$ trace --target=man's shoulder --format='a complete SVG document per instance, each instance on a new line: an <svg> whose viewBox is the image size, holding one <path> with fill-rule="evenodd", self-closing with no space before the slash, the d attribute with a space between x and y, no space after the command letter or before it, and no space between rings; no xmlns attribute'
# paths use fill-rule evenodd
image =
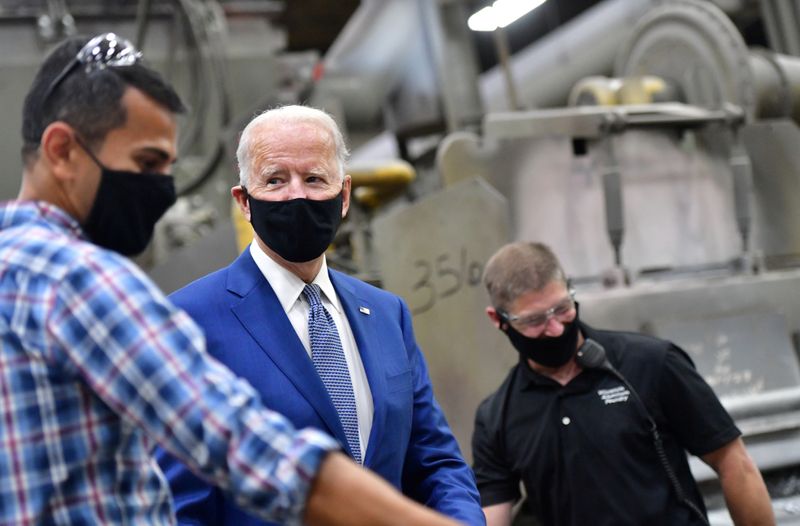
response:
<svg viewBox="0 0 800 526"><path fill-rule="evenodd" d="M476 419L485 421L493 418L501 414L503 405L508 396L509 389L513 389L514 381L519 369L520 365L519 362L510 369L503 381L497 389L481 401L476 411Z"/></svg>
<svg viewBox="0 0 800 526"><path fill-rule="evenodd" d="M28 273L37 274L55 281L86 280L81 276L92 275L98 280L104 280L104 276L114 276L114 281L119 283L124 275L139 275L138 268L128 259L114 252L98 246L88 241L68 235L65 231L50 228L47 224L41 221L31 221L8 229L4 229L0 238L0 259L6 268L21 267Z"/></svg>
<svg viewBox="0 0 800 526"><path fill-rule="evenodd" d="M177 305L183 307L193 304L199 300L204 301L213 301L214 296L226 288L227 278L230 266L226 266L202 277L169 294L169 299Z"/></svg>
<svg viewBox="0 0 800 526"><path fill-rule="evenodd" d="M637 332L613 330L599 330L584 326L584 333L586 337L591 338L599 343L605 348L611 362L620 365L624 363L628 365L650 366L662 364L670 350L678 350L675 345L669 341L650 335Z"/></svg>
<svg viewBox="0 0 800 526"><path fill-rule="evenodd" d="M650 352L666 352L673 344L666 340L654 336L639 332L595 329L584 325L583 327L585 336L593 339L605 346L609 346L617 348L631 348L640 349Z"/></svg>

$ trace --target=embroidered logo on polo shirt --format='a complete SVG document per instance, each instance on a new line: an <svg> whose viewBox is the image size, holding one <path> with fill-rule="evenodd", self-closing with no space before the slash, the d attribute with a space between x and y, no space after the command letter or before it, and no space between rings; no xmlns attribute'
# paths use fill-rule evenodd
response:
<svg viewBox="0 0 800 526"><path fill-rule="evenodd" d="M623 402L627 401L630 394L629 390L623 386L619 386L611 389L599 389L597 392L600 397L606 405Z"/></svg>

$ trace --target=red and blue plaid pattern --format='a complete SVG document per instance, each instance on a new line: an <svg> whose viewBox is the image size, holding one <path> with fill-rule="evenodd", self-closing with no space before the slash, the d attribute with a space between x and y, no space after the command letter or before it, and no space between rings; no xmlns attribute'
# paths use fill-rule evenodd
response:
<svg viewBox="0 0 800 526"><path fill-rule="evenodd" d="M335 441L314 430L295 431L286 419L263 408L254 390L205 353L203 334L187 315L174 307L139 269L125 258L84 241L79 225L57 207L39 202L10 202L0 207L0 457L0 525L79 524L175 524L169 487L150 453L155 440L205 478L235 494L238 502L270 521L299 523L309 486L325 452L336 447Z"/></svg>

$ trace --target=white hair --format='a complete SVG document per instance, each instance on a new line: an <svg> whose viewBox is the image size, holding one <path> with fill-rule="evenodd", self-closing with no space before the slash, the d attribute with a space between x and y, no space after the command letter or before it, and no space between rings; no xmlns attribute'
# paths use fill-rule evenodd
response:
<svg viewBox="0 0 800 526"><path fill-rule="evenodd" d="M239 180L241 185L246 187L249 179L253 146L256 136L253 131L266 121L273 121L277 124L302 122L315 124L329 133L334 142L335 152L339 170L339 177L343 181L345 173L345 167L349 153L342 134L335 120L325 111L312 107L297 105L287 105L267 110L253 118L242 131L236 153L239 172Z"/></svg>

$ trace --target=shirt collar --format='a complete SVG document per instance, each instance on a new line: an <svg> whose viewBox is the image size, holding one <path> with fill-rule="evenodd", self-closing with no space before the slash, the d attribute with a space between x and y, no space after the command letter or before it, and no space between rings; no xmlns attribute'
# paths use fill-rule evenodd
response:
<svg viewBox="0 0 800 526"><path fill-rule="evenodd" d="M330 278L325 256L323 254L322 266L318 274L312 282L313 283L318 285L331 304L337 311L341 313L342 309L341 305Z"/></svg>
<svg viewBox="0 0 800 526"><path fill-rule="evenodd" d="M519 362L517 367L521 382L520 386L521 386L523 390L539 386L544 387L561 387L559 383L552 379L532 369L531 368L524 357L520 356Z"/></svg>
<svg viewBox="0 0 800 526"><path fill-rule="evenodd" d="M583 370L565 386L561 386L558 382L532 369L529 365L524 357L520 356L519 362L517 368L520 379L520 386L523 390L530 389L537 387L548 387L568 390L584 388L584 383L588 377L594 376L599 371L591 371ZM592 333L592 329L579 320L579 329L586 339L588 337L587 330Z"/></svg>
<svg viewBox="0 0 800 526"><path fill-rule="evenodd" d="M254 240L250 245L250 253L258 267L273 289L284 311L288 313L295 304L302 293L306 283L290 271L280 265L266 254ZM338 312L342 311L341 305L329 276L326 259L323 254L322 265L317 275L312 282L318 285L325 296Z"/></svg>
<svg viewBox="0 0 800 526"><path fill-rule="evenodd" d="M0 205L0 228L8 228L39 219L45 221L54 228L61 230L73 237L87 239L85 234L76 220L56 205L45 201L8 201Z"/></svg>

